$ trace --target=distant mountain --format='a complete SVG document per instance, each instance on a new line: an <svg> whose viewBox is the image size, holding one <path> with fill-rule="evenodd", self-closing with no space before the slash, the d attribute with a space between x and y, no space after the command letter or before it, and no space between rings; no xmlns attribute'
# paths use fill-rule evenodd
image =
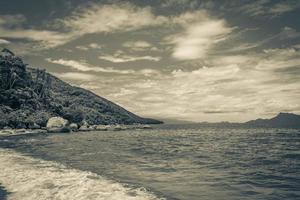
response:
<svg viewBox="0 0 300 200"><path fill-rule="evenodd" d="M29 68L23 63L22 59L16 56L12 52L4 48L0 54L0 128L6 127L17 128L28 128L35 125L44 126L49 118L55 116L59 116L69 120L70 122L79 123L85 121L91 125L100 124L157 124L162 122L157 120L139 117L114 103L87 90L77 87L72 86L65 82L48 73L44 70Z"/></svg>
<svg viewBox="0 0 300 200"><path fill-rule="evenodd" d="M298 115L291 113L279 113L278 115L270 119L259 119L253 120L243 123L220 122L213 122L215 123L207 122L203 122L195 123L199 126L207 127L222 128L300 128L300 115Z"/></svg>
<svg viewBox="0 0 300 200"><path fill-rule="evenodd" d="M262 119L252 120L245 123L243 124L247 126L262 127L266 127L285 128L300 128L300 115L298 115L291 113L279 113L278 115L273 118L269 119Z"/></svg>

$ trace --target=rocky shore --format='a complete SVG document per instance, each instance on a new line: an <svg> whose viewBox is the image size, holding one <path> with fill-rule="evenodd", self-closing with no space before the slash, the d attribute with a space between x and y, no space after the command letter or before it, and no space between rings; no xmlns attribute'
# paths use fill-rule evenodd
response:
<svg viewBox="0 0 300 200"><path fill-rule="evenodd" d="M49 119L46 127L36 127L32 129L24 129L26 128L18 129L14 129L7 127L3 128L5 129L0 129L0 136L5 136L26 135L40 134L53 133L63 133L78 132L99 131L115 131L132 130L136 130L151 129L153 128L149 125L138 124L130 125L123 125L119 124L111 125L89 125L86 121L81 124L69 123L68 120L58 117L54 117Z"/></svg>

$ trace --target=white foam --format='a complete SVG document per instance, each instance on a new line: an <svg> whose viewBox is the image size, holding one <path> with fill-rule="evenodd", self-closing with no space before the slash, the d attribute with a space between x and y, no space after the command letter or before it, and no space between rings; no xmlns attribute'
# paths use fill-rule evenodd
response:
<svg viewBox="0 0 300 200"><path fill-rule="evenodd" d="M0 149L0 182L9 193L8 198L10 200L31 200L35 199L44 200L48 199L63 200L90 200L94 199L105 200L151 200L158 199L152 194L142 189L131 189L122 185L123 184L108 180L96 174L69 168L55 162L49 161L45 161L27 156L12 150Z"/></svg>

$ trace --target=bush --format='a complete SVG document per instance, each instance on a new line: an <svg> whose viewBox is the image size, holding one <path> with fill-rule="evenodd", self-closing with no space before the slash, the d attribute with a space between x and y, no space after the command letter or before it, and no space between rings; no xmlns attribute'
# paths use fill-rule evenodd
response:
<svg viewBox="0 0 300 200"><path fill-rule="evenodd" d="M67 119L69 122L74 123L79 123L85 119L85 114L83 110L79 108L70 107L68 108L64 108L63 114L63 118Z"/></svg>

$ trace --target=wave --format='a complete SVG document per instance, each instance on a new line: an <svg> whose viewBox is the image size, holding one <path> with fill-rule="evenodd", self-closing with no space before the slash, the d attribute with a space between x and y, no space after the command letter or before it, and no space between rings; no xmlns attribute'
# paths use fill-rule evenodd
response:
<svg viewBox="0 0 300 200"><path fill-rule="evenodd" d="M52 199L67 200L71 199L82 200L92 200L96 199L103 200L156 200L160 198L142 188L133 189L114 181L102 177L94 173L69 168L53 161L46 161L28 156L9 149L0 149L0 182L9 193L8 200L28 200L37 199L41 200Z"/></svg>

